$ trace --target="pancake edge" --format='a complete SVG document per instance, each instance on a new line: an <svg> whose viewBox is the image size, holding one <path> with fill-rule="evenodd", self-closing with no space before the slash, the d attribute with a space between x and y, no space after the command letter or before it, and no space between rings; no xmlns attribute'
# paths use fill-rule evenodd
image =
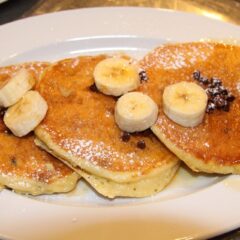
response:
<svg viewBox="0 0 240 240"><path fill-rule="evenodd" d="M180 164L179 160L175 165L173 165L167 169L162 169L160 173L156 176L152 176L132 182L118 182L102 177L97 176L86 171L78 167L78 168L74 167L67 161L63 159L50 149L49 149L47 145L37 138L35 140L35 144L41 148L59 159L64 163L75 171L81 176L92 186L92 188L102 195L109 198L122 197L135 197L137 198L150 196L156 194L165 188L171 181L179 169Z"/></svg>
<svg viewBox="0 0 240 240"><path fill-rule="evenodd" d="M27 179L23 177L15 176L10 176L2 174L0 174L0 182L2 187L6 187L11 189L15 192L24 194L37 195L45 194L62 193L68 192L74 189L78 180L80 177L77 173L73 172L73 173L69 175L62 178L58 179L52 183L49 184L37 181L35 181L31 179Z"/></svg>
<svg viewBox="0 0 240 240"><path fill-rule="evenodd" d="M153 132L159 139L162 143L164 143L167 148L171 151L180 159L191 169L196 172L214 173L221 174L240 174L240 165L222 165L216 164L213 160L209 160L209 162L205 163L202 159L198 158L192 154L188 153L175 145L175 144L168 139L166 137L157 126L158 125L155 125L150 128Z"/></svg>
<svg viewBox="0 0 240 240"><path fill-rule="evenodd" d="M179 168L179 163L171 168L168 169L161 174L162 175L152 177L145 179L140 180L136 182L124 183L119 183L100 177L90 174L84 171L78 170L79 174L99 193L109 198L122 197L136 197L134 198L148 197L156 194L164 189L172 180L177 172Z"/></svg>
<svg viewBox="0 0 240 240"><path fill-rule="evenodd" d="M178 164L180 160L174 155L172 155L172 159L168 160L167 164L162 165L145 174L139 174L139 171L123 172L116 172L104 169L103 168L90 163L90 162L75 156L71 155L64 150L53 142L49 134L45 131L40 128L42 127L37 127L35 130L35 134L37 137L37 141L35 141L35 144L40 147L44 148L42 145L44 144L48 150L45 149L47 151L54 156L59 159L69 163L72 167L76 168L80 167L83 170L87 172L91 172L91 174L111 180L117 182L122 183L138 181L141 179L157 176L162 173L163 170L166 170ZM39 140L41 143L38 145L38 140Z"/></svg>

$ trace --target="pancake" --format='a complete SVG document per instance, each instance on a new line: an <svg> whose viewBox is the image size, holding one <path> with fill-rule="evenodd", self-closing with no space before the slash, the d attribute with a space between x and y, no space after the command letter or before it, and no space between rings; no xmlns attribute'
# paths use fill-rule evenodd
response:
<svg viewBox="0 0 240 240"><path fill-rule="evenodd" d="M226 174L231 173L240 174L240 46L227 45L218 43L209 43L197 42L195 43L187 43L167 45L161 46L150 53L141 61L141 65L146 71L149 78L148 82L141 86L140 90L148 94L158 103L160 110L158 119L152 130L164 144L193 170L202 172ZM214 76L221 79L224 86L233 93L236 98L231 104L229 112L217 110L210 114L206 113L203 121L199 126L192 128L186 128L179 125L172 121L163 113L162 104L162 97L163 91L166 86L177 82L184 81L196 82L193 78L193 72L198 69L203 76L210 78Z"/></svg>
<svg viewBox="0 0 240 240"><path fill-rule="evenodd" d="M46 70L37 89L48 103L49 109L47 115L41 124L36 128L35 133L38 138L38 144L73 168L76 171L100 193L105 196L112 198L118 196L141 197L151 195L163 189L170 181L177 171L179 163L178 159L157 139L151 131L143 133L133 134L128 142L124 142L121 138L122 133L114 121L114 110L116 98L99 93L90 88L94 82L93 77L93 71L97 63L107 57L105 56L97 56L95 57L82 57L71 59L66 59L58 62ZM146 144L146 149L141 149L137 147L137 141L144 140Z"/></svg>
<svg viewBox="0 0 240 240"><path fill-rule="evenodd" d="M21 138L16 137L8 130L3 122L3 118L4 110L2 110L0 120L0 149L1 147L0 156L0 185L10 188L17 192L35 195L42 194L48 194L56 192L66 192L72 190L75 186L79 177L76 173L61 162L49 154L37 147L34 143L34 137L33 133ZM29 69L35 78L38 80L45 68L50 65L46 63L30 63L28 64L24 64L0 68L0 82L7 79L18 70L23 67Z"/></svg>

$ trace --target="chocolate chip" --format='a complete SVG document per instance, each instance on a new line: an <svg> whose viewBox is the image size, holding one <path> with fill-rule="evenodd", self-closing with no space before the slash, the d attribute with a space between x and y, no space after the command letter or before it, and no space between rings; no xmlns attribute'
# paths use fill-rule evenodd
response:
<svg viewBox="0 0 240 240"><path fill-rule="evenodd" d="M222 95L227 95L228 93L227 89L223 86L217 86L217 88Z"/></svg>
<svg viewBox="0 0 240 240"><path fill-rule="evenodd" d="M212 93L213 96L216 96L221 94L221 90L218 88L213 88Z"/></svg>
<svg viewBox="0 0 240 240"><path fill-rule="evenodd" d="M89 88L92 92L98 92L98 90L94 82Z"/></svg>
<svg viewBox="0 0 240 240"><path fill-rule="evenodd" d="M207 87L207 88L212 89L216 88L215 87L214 85L210 83Z"/></svg>
<svg viewBox="0 0 240 240"><path fill-rule="evenodd" d="M132 135L138 137L149 137L152 133L150 129L145 130L140 132L135 132L130 135Z"/></svg>
<svg viewBox="0 0 240 240"><path fill-rule="evenodd" d="M6 108L2 108L0 111L0 116L2 116L3 117L7 109Z"/></svg>
<svg viewBox="0 0 240 240"><path fill-rule="evenodd" d="M200 77L199 82L205 85L210 83L208 79L209 78L204 77Z"/></svg>
<svg viewBox="0 0 240 240"><path fill-rule="evenodd" d="M216 77L212 77L211 80L212 85L214 86L218 86L222 85L222 81L218 78Z"/></svg>
<svg viewBox="0 0 240 240"><path fill-rule="evenodd" d="M227 89L222 85L222 81L218 78L216 77L212 77L210 81L205 77L201 76L200 71L195 71L193 74L194 79L198 80L201 83L205 85L208 84L207 88L205 88L205 90L208 96L208 103L206 109L206 113L211 113L216 109L222 110L228 112L230 108L230 102L231 102L236 98L230 93L229 93Z"/></svg>
<svg viewBox="0 0 240 240"><path fill-rule="evenodd" d="M214 104L215 104L217 109L220 109L227 105L227 101L220 96L218 94L213 100Z"/></svg>
<svg viewBox="0 0 240 240"><path fill-rule="evenodd" d="M145 149L146 145L144 140L141 140L137 142L137 147L141 149Z"/></svg>
<svg viewBox="0 0 240 240"><path fill-rule="evenodd" d="M194 79L199 81L201 76L201 74L199 70L197 70L193 72L193 77Z"/></svg>
<svg viewBox="0 0 240 240"><path fill-rule="evenodd" d="M226 112L229 112L230 108L230 105L227 101L227 104L222 107L222 110Z"/></svg>
<svg viewBox="0 0 240 240"><path fill-rule="evenodd" d="M228 94L228 93L227 89L225 87L221 86L216 86L218 87L210 88L207 90L210 91L212 96L223 95L224 99L226 97L224 96Z"/></svg>
<svg viewBox="0 0 240 240"><path fill-rule="evenodd" d="M228 95L228 91L225 89L221 91L221 94L225 96Z"/></svg>
<svg viewBox="0 0 240 240"><path fill-rule="evenodd" d="M215 104L213 102L209 102L207 106L206 111L208 113L212 113L216 108Z"/></svg>
<svg viewBox="0 0 240 240"><path fill-rule="evenodd" d="M121 137L122 141L127 142L129 141L131 136L130 133L126 132L123 132L121 135Z"/></svg>
<svg viewBox="0 0 240 240"><path fill-rule="evenodd" d="M228 93L227 97L227 101L231 102L234 101L235 97L230 93Z"/></svg>
<svg viewBox="0 0 240 240"><path fill-rule="evenodd" d="M209 88L205 89L205 90L209 98L213 96L213 94L214 88Z"/></svg>
<svg viewBox="0 0 240 240"><path fill-rule="evenodd" d="M141 132L142 134L142 136L147 137L151 135L152 133L153 132L149 129L145 130Z"/></svg>
<svg viewBox="0 0 240 240"><path fill-rule="evenodd" d="M140 81L142 82L146 82L148 79L148 77L146 71L143 70L139 72Z"/></svg>

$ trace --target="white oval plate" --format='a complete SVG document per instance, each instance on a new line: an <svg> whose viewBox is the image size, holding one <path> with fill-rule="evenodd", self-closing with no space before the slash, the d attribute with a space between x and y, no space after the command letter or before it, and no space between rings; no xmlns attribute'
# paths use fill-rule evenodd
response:
<svg viewBox="0 0 240 240"><path fill-rule="evenodd" d="M179 239L202 239L225 232L240 226L240 213L239 209L240 195L240 176L231 176L227 177L192 175L190 171L182 168L178 175L166 190L156 196L142 199L136 199L120 198L113 200L104 199L95 193L85 184L81 182L73 193L48 196L30 197L18 195L8 190L3 190L0 194L0 235L5 238L18 239L82 239L114 240L123 239ZM0 66L24 61L41 60L53 60L80 55L117 52L124 51L136 57L140 57L150 50L164 42L174 42L191 41L205 39L240 39L240 27L194 15L180 12L142 8L93 8L55 13L26 19L0 26Z"/></svg>

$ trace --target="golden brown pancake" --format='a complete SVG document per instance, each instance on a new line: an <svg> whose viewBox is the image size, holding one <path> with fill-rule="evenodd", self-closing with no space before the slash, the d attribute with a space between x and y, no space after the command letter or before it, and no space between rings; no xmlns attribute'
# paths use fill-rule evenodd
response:
<svg viewBox="0 0 240 240"><path fill-rule="evenodd" d="M164 45L156 49L145 57L141 62L141 66L146 69L149 79L147 83L141 86L141 90L153 97L160 107L160 113L156 125L152 127L153 131L165 145L189 166L192 170L213 173L219 173L224 174L233 173L240 174L240 47L215 43L200 43L186 43L180 44ZM217 110L210 114L206 114L203 123L196 127L192 128L186 128L179 125L172 121L163 113L162 104L162 98L163 90L167 85L182 81L197 82L192 78L194 70L200 70L203 76L210 78L214 76L220 78L224 86L233 93L236 98L231 105L229 112Z"/></svg>
<svg viewBox="0 0 240 240"><path fill-rule="evenodd" d="M0 119L0 184L12 189L18 192L31 194L35 195L39 194L59 192L67 192L74 188L79 177L76 173L75 173L61 162L49 154L37 147L34 143L34 137L32 133L27 136L22 138L15 137L6 127L2 119L4 112L2 109ZM26 64L18 65L0 68L0 82L7 79L18 70L23 67L29 69L35 78L38 80L43 71L50 64L44 63L30 63Z"/></svg>
<svg viewBox="0 0 240 240"><path fill-rule="evenodd" d="M114 121L114 110L116 98L94 91L89 88L94 83L93 74L93 70L97 63L107 57L104 56L97 56L95 57L82 57L63 60L55 64L45 72L37 89L46 100L48 104L49 109L46 117L40 125L35 131L35 133L39 139L38 144L51 153L72 167L78 172L99 192L107 197L124 196L140 197L150 195L159 191L169 183L178 168L178 159L166 148L158 140L150 131L140 134L132 134L129 141L124 142L121 137L122 133ZM138 148L137 144L139 140L144 140L147 148L143 149Z"/></svg>
<svg viewBox="0 0 240 240"><path fill-rule="evenodd" d="M28 62L30 63L26 63L20 64L12 65L4 67L0 67L0 81L2 82L6 80L11 76L21 69L24 68L25 68L30 71L33 76L37 82L40 80L41 76L46 68L50 66L50 64L46 62Z"/></svg>

